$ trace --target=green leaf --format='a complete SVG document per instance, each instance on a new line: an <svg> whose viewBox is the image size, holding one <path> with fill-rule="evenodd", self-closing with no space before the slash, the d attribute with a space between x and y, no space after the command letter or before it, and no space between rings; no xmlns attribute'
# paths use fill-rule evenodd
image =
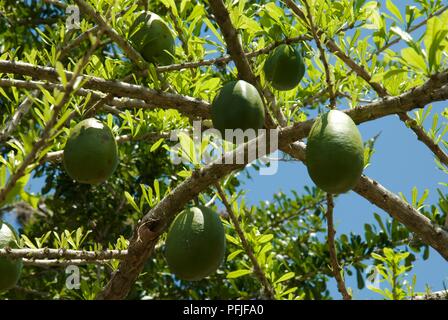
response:
<svg viewBox="0 0 448 320"><path fill-rule="evenodd" d="M64 88L66 87L67 81L67 80L64 68L61 62L57 61L55 67L56 71L58 74L61 82Z"/></svg>
<svg viewBox="0 0 448 320"><path fill-rule="evenodd" d="M187 178L191 176L192 174L192 172L188 170L183 170L178 172L177 171L177 175L183 178Z"/></svg>
<svg viewBox="0 0 448 320"><path fill-rule="evenodd" d="M227 275L228 280L229 279L232 279L247 275L252 273L252 270L242 269L243 270L239 270L231 272Z"/></svg>
<svg viewBox="0 0 448 320"><path fill-rule="evenodd" d="M179 16L176 5L174 0L160 0L167 8L171 8L172 12L173 12L174 16L178 17Z"/></svg>
<svg viewBox="0 0 448 320"><path fill-rule="evenodd" d="M125 193L124 193L126 198L128 202L137 212L141 213L141 210L140 209L135 202L133 197L128 193L130 192L125 191Z"/></svg>
<svg viewBox="0 0 448 320"><path fill-rule="evenodd" d="M232 260L241 253L244 251L241 249L239 249L235 251L228 255L227 261L231 261Z"/></svg>
<svg viewBox="0 0 448 320"><path fill-rule="evenodd" d="M226 234L226 239L232 243L236 245L240 246L240 242L234 237L230 235Z"/></svg>
<svg viewBox="0 0 448 320"><path fill-rule="evenodd" d="M161 138L151 146L150 151L151 152L153 152L157 150L163 142L164 140L164 138Z"/></svg>
<svg viewBox="0 0 448 320"><path fill-rule="evenodd" d="M273 239L274 235L272 234L268 234L266 235L262 235L257 239L257 243L260 244L267 242Z"/></svg>
<svg viewBox="0 0 448 320"><path fill-rule="evenodd" d="M22 234L21 237L23 240L25 245L29 248L36 249L36 247L33 243L26 235Z"/></svg>
<svg viewBox="0 0 448 320"><path fill-rule="evenodd" d="M17 180L13 188L8 192L4 201L0 203L0 207L6 204L12 203L18 195L20 195L22 191L25 187L30 177L30 174L28 174L21 177L21 178Z"/></svg>
<svg viewBox="0 0 448 320"><path fill-rule="evenodd" d="M160 197L160 187L159 182L156 178L154 181L154 189L156 196L157 201L159 202L161 198Z"/></svg>
<svg viewBox="0 0 448 320"><path fill-rule="evenodd" d="M403 62L404 63L412 67L417 70L422 72L426 71L426 64L423 56L418 53L414 48L410 47L406 48L401 51L401 55Z"/></svg>
<svg viewBox="0 0 448 320"><path fill-rule="evenodd" d="M295 273L293 272L289 272L285 274L275 281L275 283L279 283L285 281L286 281L294 277L295 275Z"/></svg>
<svg viewBox="0 0 448 320"><path fill-rule="evenodd" d="M391 0L387 0L386 3L386 8L396 17L397 17L400 22L403 22L403 19L401 14L400 11Z"/></svg>

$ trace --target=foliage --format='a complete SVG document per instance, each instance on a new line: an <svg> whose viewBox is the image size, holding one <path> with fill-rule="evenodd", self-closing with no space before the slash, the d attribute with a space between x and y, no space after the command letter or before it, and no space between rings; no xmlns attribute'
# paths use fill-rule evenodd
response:
<svg viewBox="0 0 448 320"><path fill-rule="evenodd" d="M191 117L177 110L165 108L137 107L128 104L95 110L95 117L108 125L116 136L128 136L128 140L118 144L120 162L116 171L104 184L93 186L75 183L67 176L60 161L45 161L45 157L64 148L70 129L87 116L99 98L89 94L73 95L62 109L46 147L41 150L0 205L0 216L6 212L15 216L20 230L22 248L55 248L81 250L126 249L135 227L141 218L197 169L207 165L193 156L189 135L181 135L182 155L189 160L177 165L170 160L177 144L166 136L173 130L192 131ZM355 0L309 0L314 22L323 31L322 40L333 38L337 45L372 76L371 83L380 83L393 95L398 95L426 82L433 74L448 69L448 11L441 0L410 0L403 11L398 9L398 1L377 1ZM325 217L325 192L313 187L276 193L272 198L251 206L246 203L243 178L252 179L264 164L257 160L241 171L232 173L222 184L231 197L230 202L257 261L271 284L277 299L327 299L338 298L330 289L331 272ZM243 48L249 52L295 37L308 36L307 40L293 44L304 58L306 74L295 90L273 92L289 125L303 122L326 110L330 98L325 77L325 68L307 25L299 20L281 1L230 1L225 1L233 24L240 33ZM79 29L67 29L64 5L75 2L34 0L24 1L0 0L0 59L56 68L62 87L68 82L63 70L73 71L91 45L92 37L87 37L65 53L64 48L96 24L82 14ZM226 261L216 273L201 281L191 282L180 280L170 273L164 257L165 235L161 237L127 299L249 299L262 297L263 287L253 273L253 266L227 214L218 201L214 189L210 187L189 203L206 205L221 213L227 237ZM429 259L429 246L399 222L375 213L360 233L337 233L336 246L339 262L348 276L356 276L358 289L365 288L373 256L376 271L390 287L370 288L386 299L404 299L414 294L415 283L407 284L403 279L417 258ZM227 47L207 1L177 1L87 0L122 37L126 38L138 11L149 10L163 17L177 38L174 55L175 63L201 61L226 55ZM211 102L222 85L238 78L235 63L220 63L160 73L157 65L148 64L149 74L142 75L120 47L103 33L101 47L94 51L83 72L89 76L115 80L119 79L160 92L170 89L179 94ZM41 135L63 93L61 88L51 88L40 83L37 90L16 86L0 85L0 191L29 155ZM77 290L67 289L64 267L25 266L18 288L0 294L1 299L93 299L102 289L120 262L116 259L103 264L80 265L81 285ZM370 85L332 55L329 61L338 106L357 107L378 99ZM428 192L409 187L400 194L402 199L438 225L443 225L448 214L447 167L435 158L441 173L438 203L428 204ZM435 111L429 105L411 114L416 122L435 144L447 152L448 109ZM3 138L1 134L27 96L33 104L10 136ZM262 71L267 54L258 54L249 59L253 70L264 88L271 88ZM365 166L374 165L376 136L365 142ZM1 79L31 81L31 77L1 73ZM202 154L209 151L206 139L199 148ZM27 188L31 184L40 189L33 193ZM206 119L202 124L206 129L211 123ZM415 27L427 18L422 28Z"/></svg>

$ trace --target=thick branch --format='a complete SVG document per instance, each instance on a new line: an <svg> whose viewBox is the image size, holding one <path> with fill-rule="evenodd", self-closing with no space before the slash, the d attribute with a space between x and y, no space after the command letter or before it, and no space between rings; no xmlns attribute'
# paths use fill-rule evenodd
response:
<svg viewBox="0 0 448 320"><path fill-rule="evenodd" d="M373 204L384 210L395 219L405 225L408 229L416 234L427 244L431 246L436 250L448 261L448 232L438 225L433 222L410 205L402 200L396 195L385 188L376 181L363 175L357 185L353 190L368 200Z"/></svg>
<svg viewBox="0 0 448 320"><path fill-rule="evenodd" d="M160 235L165 231L176 214L181 211L184 206L201 192L235 170L240 170L245 167L245 163L236 163L235 159L237 153L244 152L243 154L247 154L249 146L263 141L263 136L259 137L241 146L235 151L224 154L223 157L203 168L193 171L192 176L180 184L166 196L142 218L142 221L136 226L128 248L128 254L101 293L96 297L99 299L123 299L128 293L141 271L147 259L152 253ZM272 153L268 139L266 151ZM229 159L230 164L222 165L226 162L222 159ZM265 156L266 152L260 152L259 156Z"/></svg>
<svg viewBox="0 0 448 320"><path fill-rule="evenodd" d="M83 88L100 91L108 94L112 94L118 96L141 99L155 106L177 109L189 114L200 117L208 113L209 103L198 99L182 95L163 92L147 88L143 86L136 85L125 82L107 80L97 77L82 75L84 81ZM45 80L54 83L59 83L59 76L54 68L32 65L27 63L3 60L0 60L0 72L18 74L24 76L29 76L35 79ZM67 79L72 79L73 72L65 71Z"/></svg>
<svg viewBox="0 0 448 320"><path fill-rule="evenodd" d="M64 88L62 84L56 84L49 82L29 80L3 79L0 79L0 87L14 87L23 89L34 90L42 88L51 91L57 89L62 92ZM141 99L136 99L124 97L121 98L117 97L108 98L108 105L116 107L119 109L157 109L155 108L171 109L165 105L156 105ZM80 96L90 96L91 99L96 100L104 99L108 97L104 92L88 89L79 88L74 94ZM208 117L208 109L206 114L201 115L204 117Z"/></svg>
<svg viewBox="0 0 448 320"><path fill-rule="evenodd" d="M230 55L233 59L237 68L239 75L240 79L244 80L254 85L258 82L257 81L250 67L248 60L242 47L241 40L239 35L236 30L233 26L231 21L230 16L222 0L209 0L210 7L215 17L216 22L219 24L224 39L227 45L227 49Z"/></svg>

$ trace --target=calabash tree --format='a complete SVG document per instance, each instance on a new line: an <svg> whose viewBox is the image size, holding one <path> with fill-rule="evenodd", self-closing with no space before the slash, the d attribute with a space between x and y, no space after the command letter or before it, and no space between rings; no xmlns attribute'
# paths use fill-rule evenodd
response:
<svg viewBox="0 0 448 320"><path fill-rule="evenodd" d="M225 162L224 157L235 159L239 151L247 151L263 137L269 147L256 154L260 158L278 149L285 160L295 161L297 166L307 165L307 137L314 124L325 122L331 109L342 113L352 127L386 117L399 117L403 126L433 154L443 188L448 170L447 144L444 139L448 109L434 108L431 119L427 119L433 102L448 100L448 10L443 1L416 0L403 6L396 1L343 0L226 1L34 0L23 2L0 0L0 215L16 217L17 238L9 224L2 224L9 241L0 241L0 269L13 266L21 277L9 284L0 293L1 298L141 299L146 298L196 299L205 298L329 299L341 297L330 293L329 282L334 277L342 298L353 299L352 290L345 283L347 276L356 275L358 288L363 288L368 278L368 265L373 263L382 280L390 283L390 289L371 288L383 297L393 299L430 297L414 291L405 275L417 257L428 259L430 251L448 260L448 202L446 192L440 188L438 203L426 203L427 193L420 194L411 184L403 193L413 192L412 201L390 191L378 181L360 173L362 164L358 162L348 184L353 192L386 212L391 218L383 219L375 212L361 234L336 233L332 215L337 198L345 195L324 192L346 192L345 188L329 190L319 183L329 177L312 177L316 184L290 194L278 193L255 206L248 206L241 180L245 177L272 165L272 157ZM167 232L178 215L198 211L218 213L226 238L224 259L216 269L217 259L213 258L214 269L189 282L170 269L166 259ZM64 155L77 124L91 118L116 139L118 158L98 180L78 179L64 167ZM204 135L200 144L191 136L196 122L205 131L221 120L219 131L236 122L237 129L248 122L227 118L241 99L221 97L217 120L212 121L212 104L226 84L244 83L257 95L256 116L248 126L276 131L275 141L262 135L238 145L223 141L227 154L218 153L220 140ZM364 168L374 161L375 139L356 140L356 160L362 155ZM327 141L308 159L317 175L331 174L334 161L320 161L319 152L326 150ZM82 146L71 156L73 169L83 171L90 165L82 159L103 149ZM191 256L192 266L209 257ZM175 260L179 251L174 241L171 258ZM38 183L39 190L32 193L27 186ZM423 127L425 119L433 122L432 128ZM84 141L93 144L98 135Z"/></svg>

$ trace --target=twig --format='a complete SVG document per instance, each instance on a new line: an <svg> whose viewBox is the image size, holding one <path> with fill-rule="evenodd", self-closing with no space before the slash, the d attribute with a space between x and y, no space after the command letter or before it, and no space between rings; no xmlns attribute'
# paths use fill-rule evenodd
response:
<svg viewBox="0 0 448 320"><path fill-rule="evenodd" d="M186 69L196 68L204 66L217 65L227 64L232 61L232 57L229 55L224 55L226 56L211 59L194 62L186 62L178 64L174 64L165 66L160 66L156 67L156 70L161 73ZM282 44L291 44L301 42L310 39L306 36L297 36L299 37L288 38L278 41L272 43L260 49L250 52L245 53L246 58L251 59L263 54L268 54L277 47Z"/></svg>
<svg viewBox="0 0 448 320"><path fill-rule="evenodd" d="M308 21L310 25L311 31L317 46L320 53L320 58L323 64L325 72L326 80L328 86L328 90L330 97L330 109L334 109L336 106L336 98L330 73L330 69L328 63L325 52L322 46L320 39L313 21L313 19L310 8L307 1L303 0L303 2L307 10L308 16Z"/></svg>
<svg viewBox="0 0 448 320"><path fill-rule="evenodd" d="M32 259L63 259L67 260L76 259L81 259L87 261L105 260L116 259L121 259L125 258L127 254L127 250L114 250L92 251L77 250L65 249L54 249L50 248L34 249L18 249L4 248L0 250L0 257L19 258Z"/></svg>
<svg viewBox="0 0 448 320"><path fill-rule="evenodd" d="M95 26L87 30L71 41L61 50L60 57L66 57L74 48L79 47L80 44L84 41L89 39L89 36L94 34L100 29L99 26Z"/></svg>
<svg viewBox="0 0 448 320"><path fill-rule="evenodd" d="M410 117L405 113L399 113L398 115L401 121L405 123L416 135L418 139L426 145L434 154L439 161L447 167L448 167L448 156L434 140L430 138L424 130L414 119Z"/></svg>
<svg viewBox="0 0 448 320"><path fill-rule="evenodd" d="M412 300L448 300L448 290L444 290L440 291L432 292L414 296L414 297L409 298Z"/></svg>
<svg viewBox="0 0 448 320"><path fill-rule="evenodd" d="M16 286L10 290L14 291L18 293L27 294L28 294L40 297L42 299L49 299L50 294L47 292L43 292L35 290L29 288L19 287L21 286Z"/></svg>
<svg viewBox="0 0 448 320"><path fill-rule="evenodd" d="M73 265L76 266L90 265L94 264L101 265L107 264L111 262L111 260L93 260L75 259L63 260L53 259L47 260L49 259L40 259L36 260L32 259L23 259L23 264L26 266L34 266L43 268L60 267L65 267Z"/></svg>
<svg viewBox="0 0 448 320"><path fill-rule="evenodd" d="M19 106L13 115L11 119L6 125L4 129L0 131L0 142L7 140L20 123L20 122L23 117L23 116L27 114L31 107L33 102L31 98L28 97L24 99L24 100ZM35 91L30 94L33 96L37 95L38 91Z"/></svg>
<svg viewBox="0 0 448 320"><path fill-rule="evenodd" d="M323 200L317 202L312 205L303 207L299 210L293 214L290 215L278 220L274 220L271 224L267 226L267 228L271 228L276 227L287 221L295 218L302 215L308 211L323 203ZM298 161L298 160L294 158L294 161Z"/></svg>
<svg viewBox="0 0 448 320"><path fill-rule="evenodd" d="M371 77L365 69L361 66L357 64L339 48L333 40L327 37L325 39L325 44L330 51L338 57L348 66L370 85L381 97L387 96L387 93L383 87L379 84L371 81ZM291 0L285 0L285 2L290 9L303 21L306 22L307 20L305 15L301 9ZM326 34L321 30L316 30L316 37L318 38Z"/></svg>
<svg viewBox="0 0 448 320"><path fill-rule="evenodd" d="M407 31L409 33L413 32L423 26L427 24L428 20L429 20L434 17L440 15L448 9L448 6L443 7L437 11L429 15L428 16L427 18L423 20L419 23L415 25L410 27ZM394 39L387 43L382 47L377 50L371 54L369 58L367 58L367 62L371 61L374 57L393 45L401 41L403 39L399 36L396 36Z"/></svg>
<svg viewBox="0 0 448 320"><path fill-rule="evenodd" d="M144 58L130 45L128 41L118 34L117 31L110 27L108 23L102 18L100 14L95 11L90 5L83 0L74 0L77 5L79 6L82 11L98 24L99 27L104 30L113 41L116 42L129 58L142 70L148 69L147 68Z"/></svg>
<svg viewBox="0 0 448 320"><path fill-rule="evenodd" d="M216 183L215 186L220 197L222 201L225 206L229 216L240 239L243 247L245 251L252 263L254 269L254 273L264 288L264 293L268 299L275 300L275 294L271 284L267 278L257 260L251 247L246 238L243 230L242 230L237 217L236 217L230 204L229 203L223 190L219 183Z"/></svg>
<svg viewBox="0 0 448 320"><path fill-rule="evenodd" d="M162 138L166 139L170 137L169 133L150 132L139 136L134 137L131 135L124 135L118 136L114 139L119 143L122 143L130 141L142 141L153 142L158 140ZM63 154L63 150L59 150L61 151L57 151L49 152L45 157L44 156L40 162L42 164L46 162L57 162L62 160Z"/></svg>
<svg viewBox="0 0 448 320"><path fill-rule="evenodd" d="M333 212L334 206L333 197L331 194L327 194L327 209L326 213L327 225L327 236L331 267L333 275L336 280L338 289L342 295L344 300L351 300L351 296L347 290L345 284L342 274L344 273L338 262L336 249L335 244L335 231L333 221Z"/></svg>

